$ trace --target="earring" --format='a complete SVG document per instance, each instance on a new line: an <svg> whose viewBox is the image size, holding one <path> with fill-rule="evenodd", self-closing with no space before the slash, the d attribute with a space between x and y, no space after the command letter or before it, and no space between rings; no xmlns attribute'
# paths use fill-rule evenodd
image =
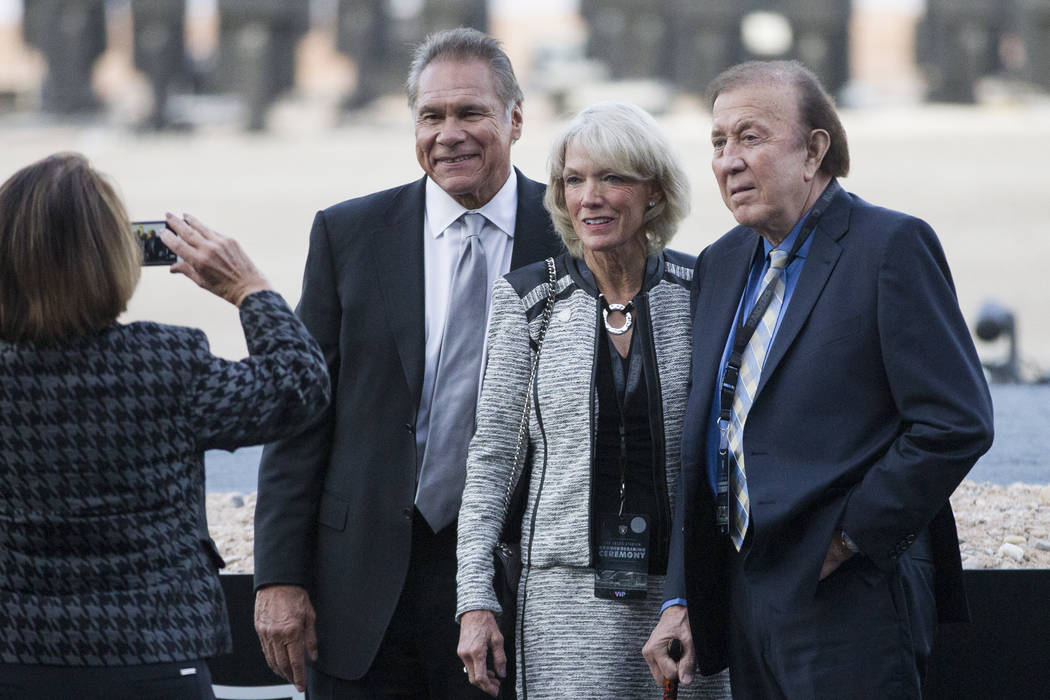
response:
<svg viewBox="0 0 1050 700"><path fill-rule="evenodd" d="M648 203L648 208L652 208L655 206L656 202L652 200L651 199Z"/></svg>

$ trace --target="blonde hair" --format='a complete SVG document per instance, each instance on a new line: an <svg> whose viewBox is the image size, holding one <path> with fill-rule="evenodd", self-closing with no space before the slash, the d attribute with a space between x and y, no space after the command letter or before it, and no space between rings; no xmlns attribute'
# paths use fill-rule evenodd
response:
<svg viewBox="0 0 1050 700"><path fill-rule="evenodd" d="M549 160L549 181L544 203L551 216L555 228L571 254L576 257L582 257L582 244L573 228L571 216L567 210L563 174L567 149L571 145L579 146L596 162L614 172L636 180L653 182L663 195L662 200L645 213L644 222L647 254L663 250L676 232L678 224L688 215L690 207L690 185L680 161L660 127L648 112L630 103L609 101L596 104L582 111L555 140Z"/></svg>
<svg viewBox="0 0 1050 700"><path fill-rule="evenodd" d="M57 153L21 169L0 186L0 338L7 341L52 344L95 332L113 323L130 300L140 276L141 253L132 233L124 205L105 176L94 170L84 156L74 153Z"/></svg>

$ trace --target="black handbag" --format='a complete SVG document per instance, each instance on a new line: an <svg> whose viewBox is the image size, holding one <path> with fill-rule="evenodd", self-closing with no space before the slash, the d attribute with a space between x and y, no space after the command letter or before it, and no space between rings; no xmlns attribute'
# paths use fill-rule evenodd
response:
<svg viewBox="0 0 1050 700"><path fill-rule="evenodd" d="M504 649L507 656L506 677L501 681L499 697L508 700L515 699L517 593L523 567L521 547L521 527L527 499L531 470L526 448L531 404L543 340L550 324L557 288L556 270L553 257L546 260L549 278L547 299L539 331L520 423L517 443L503 503L503 528L493 553L494 567L493 588L503 613L498 617L498 625L504 640Z"/></svg>

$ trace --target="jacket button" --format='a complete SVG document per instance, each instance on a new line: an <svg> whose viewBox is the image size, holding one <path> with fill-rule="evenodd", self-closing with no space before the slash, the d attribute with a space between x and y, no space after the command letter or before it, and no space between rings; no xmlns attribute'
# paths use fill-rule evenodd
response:
<svg viewBox="0 0 1050 700"><path fill-rule="evenodd" d="M407 507L402 509L401 513L403 517L407 520L411 520L412 516L412 508L407 508Z"/></svg>
<svg viewBox="0 0 1050 700"><path fill-rule="evenodd" d="M410 423L406 423L405 422L404 427L408 432L414 432L414 425Z"/></svg>

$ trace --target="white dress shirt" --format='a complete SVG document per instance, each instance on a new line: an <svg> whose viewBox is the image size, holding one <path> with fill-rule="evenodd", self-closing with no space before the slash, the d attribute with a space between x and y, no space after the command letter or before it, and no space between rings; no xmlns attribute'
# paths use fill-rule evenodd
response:
<svg viewBox="0 0 1050 700"><path fill-rule="evenodd" d="M429 429L430 410L433 401L434 383L448 309L451 280L462 242L462 226L459 217L467 211L483 214L486 219L479 236L486 258L488 273L486 308L491 295L491 288L495 281L510 270L517 209L517 181L513 168L506 183L490 201L477 210L467 210L428 178L425 185L424 254L425 280L425 361L422 393L416 419L417 462L422 459Z"/></svg>

